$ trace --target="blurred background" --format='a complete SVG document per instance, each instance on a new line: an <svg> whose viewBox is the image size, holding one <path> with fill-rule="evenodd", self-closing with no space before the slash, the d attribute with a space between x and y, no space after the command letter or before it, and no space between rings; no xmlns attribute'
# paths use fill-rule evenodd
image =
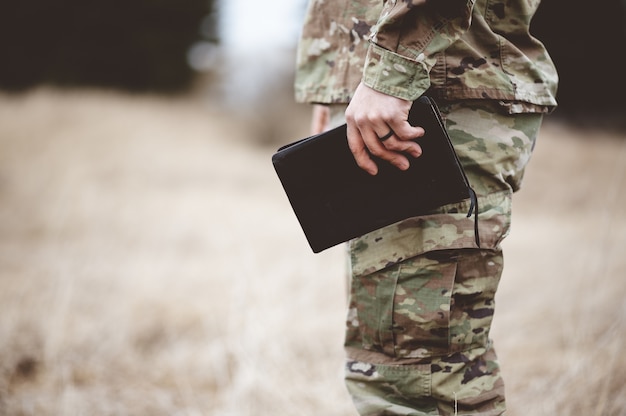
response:
<svg viewBox="0 0 626 416"><path fill-rule="evenodd" d="M344 247L336 247L318 255L311 254L271 166L270 156L277 147L308 134L310 108L293 102L292 84L296 42L306 5L306 0L259 2L251 0L27 0L0 2L0 415L355 415L342 383L342 334L346 300ZM626 336L626 208L626 103L626 81L619 68L626 37L626 2L622 0L574 1L544 0L532 30L548 47L560 72L559 109L546 119L521 192L516 195L512 235L504 242L507 257L493 333L502 362L512 415L626 415L625 357L622 353Z"/></svg>
<svg viewBox="0 0 626 416"><path fill-rule="evenodd" d="M290 94L296 42L306 5L306 0L280 0L264 6L252 1L187 0L175 2L166 0L103 1L99 0L27 0L20 2L2 2L0 18L0 49L3 55L0 70L0 89L11 92L24 91L42 85L61 87L97 87L138 93L181 94L203 87L202 92L218 93L214 100L226 104L267 107L269 96ZM600 115L623 127L623 111L626 106L622 97L626 89L626 80L616 68L620 62L620 47L626 39L626 8L624 0L600 0L591 7L584 2L545 1L533 22L533 32L547 45L560 72L559 109L557 114L581 121L579 115ZM285 102L279 101L279 107L284 108Z"/></svg>

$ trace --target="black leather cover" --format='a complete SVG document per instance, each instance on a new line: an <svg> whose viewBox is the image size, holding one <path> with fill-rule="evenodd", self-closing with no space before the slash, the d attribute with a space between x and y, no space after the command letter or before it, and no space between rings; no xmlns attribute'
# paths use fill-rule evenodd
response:
<svg viewBox="0 0 626 416"><path fill-rule="evenodd" d="M425 135L415 140L422 146L422 155L415 159L409 156L410 168L406 171L401 171L387 162L373 157L379 168L377 176L371 176L357 166L347 144L345 124L332 130L296 142L280 148L272 157L273 165L312 250L316 253L343 242L404 219L425 214L440 206L472 198L474 194L463 171L443 123L436 104L429 97L421 97L413 104L409 117L409 123L425 128Z"/></svg>

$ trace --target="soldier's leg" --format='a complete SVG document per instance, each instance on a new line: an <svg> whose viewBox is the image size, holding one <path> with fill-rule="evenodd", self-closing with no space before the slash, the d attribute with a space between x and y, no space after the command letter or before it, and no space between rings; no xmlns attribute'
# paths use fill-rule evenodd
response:
<svg viewBox="0 0 626 416"><path fill-rule="evenodd" d="M361 415L501 415L504 411L504 389L495 354L489 339L489 331L494 309L494 298L502 269L500 243L509 231L512 192L518 189L541 122L541 114L512 115L501 112L495 103L446 103L441 106L451 137L472 184L479 195L479 226L482 245L478 249L473 240L473 220L464 217L468 207L462 203L445 207L431 215L410 219L363 236L351 242L351 296L346 335L347 366L346 382Z"/></svg>
<svg viewBox="0 0 626 416"><path fill-rule="evenodd" d="M425 253L374 273L356 277L352 282L351 315L348 323L346 383L360 415L453 415L457 414L498 415L504 412L504 389L495 354L489 340L489 332L494 310L494 298L502 268L502 257L498 250L461 249L457 250Z"/></svg>

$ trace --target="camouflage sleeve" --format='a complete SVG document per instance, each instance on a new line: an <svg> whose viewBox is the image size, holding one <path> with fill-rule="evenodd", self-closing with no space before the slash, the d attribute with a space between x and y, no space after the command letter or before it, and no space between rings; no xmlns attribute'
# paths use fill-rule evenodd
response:
<svg viewBox="0 0 626 416"><path fill-rule="evenodd" d="M411 101L416 99L430 87L429 73L436 61L436 54L443 51L466 32L471 22L473 0L387 0L379 19L373 31L364 68L363 82L370 87L381 92Z"/></svg>

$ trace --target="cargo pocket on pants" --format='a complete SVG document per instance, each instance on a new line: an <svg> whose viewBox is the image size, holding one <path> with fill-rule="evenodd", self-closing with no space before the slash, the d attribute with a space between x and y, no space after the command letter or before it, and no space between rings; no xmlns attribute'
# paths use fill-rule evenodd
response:
<svg viewBox="0 0 626 416"><path fill-rule="evenodd" d="M352 308L355 312L361 346L365 350L380 352L392 357L403 358L421 358L447 351L450 343L450 322L451 298L456 270L456 262L441 262L425 254L398 263L388 268L367 275L355 276L352 282Z"/></svg>
<svg viewBox="0 0 626 416"><path fill-rule="evenodd" d="M394 340L394 355L398 358L421 358L448 352L451 336L450 323L452 294L457 267L457 262L441 262L436 259L429 258L429 253L410 259L400 264L396 282L392 316Z"/></svg>

